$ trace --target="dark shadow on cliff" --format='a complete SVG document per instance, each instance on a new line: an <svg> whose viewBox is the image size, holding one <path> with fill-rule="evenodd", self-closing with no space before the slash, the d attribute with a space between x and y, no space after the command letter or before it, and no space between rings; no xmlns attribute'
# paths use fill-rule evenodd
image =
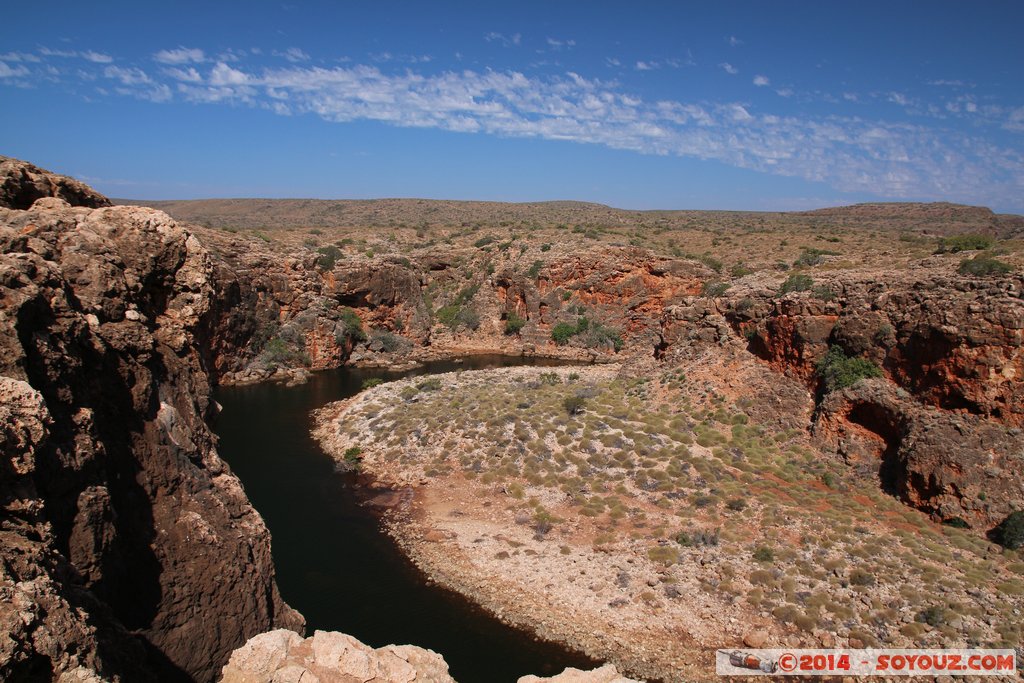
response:
<svg viewBox="0 0 1024 683"><path fill-rule="evenodd" d="M56 550L69 560L67 580L96 598L125 629L137 633L149 628L158 612L161 598L160 580L161 566L152 548L155 535L151 495L140 482L143 466L139 459L154 456L144 438L144 419L155 417L156 379L130 355L96 343L95 334L76 321L59 320L46 301L37 298L32 305L20 308L17 328L26 357L25 368L29 383L43 395L53 420L47 447L39 456L35 481L54 532ZM91 568L88 573L70 563L72 538L78 516L80 495L89 487L103 487L110 497L110 528L96 529L91 554L86 558ZM136 647L108 631L109 638L98 638L100 660L115 670ZM150 653L150 665L161 680L187 681L192 679L166 659ZM65 590L66 597L88 610L90 606L79 590ZM73 307L80 309L71 291L64 291ZM90 410L92 430L82 429L86 422ZM102 625L105 615L90 613ZM131 385L148 379L149 387ZM113 670L104 674L132 674ZM109 543L95 541L105 535ZM79 539L78 556L84 552Z"/></svg>

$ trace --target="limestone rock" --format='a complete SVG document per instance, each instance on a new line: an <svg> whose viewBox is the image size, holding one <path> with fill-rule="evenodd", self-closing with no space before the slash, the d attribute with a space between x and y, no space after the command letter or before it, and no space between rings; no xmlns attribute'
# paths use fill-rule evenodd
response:
<svg viewBox="0 0 1024 683"><path fill-rule="evenodd" d="M634 679L626 678L620 675L614 665L608 664L590 671L584 671L570 667L555 676L543 678L532 675L521 677L517 683L540 683L544 681L550 681L554 683L640 683Z"/></svg>
<svg viewBox="0 0 1024 683"><path fill-rule="evenodd" d="M348 635L336 632L316 631L312 637L302 639L291 631L277 630L255 636L233 653L222 671L221 683L260 683L293 681L333 683L455 683L448 673L448 667L441 656L429 650L407 645L400 646L392 645L374 649Z"/></svg>
<svg viewBox="0 0 1024 683"><path fill-rule="evenodd" d="M26 162L0 155L0 206L15 209L28 209L40 198L57 198L72 206L101 207L110 205L110 200L76 179L46 171ZM46 208L54 208L54 203L47 201L39 206Z"/></svg>

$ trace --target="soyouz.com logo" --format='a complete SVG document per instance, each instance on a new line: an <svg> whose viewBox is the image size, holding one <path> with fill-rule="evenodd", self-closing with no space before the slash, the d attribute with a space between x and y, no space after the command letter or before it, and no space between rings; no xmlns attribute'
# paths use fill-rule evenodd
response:
<svg viewBox="0 0 1024 683"><path fill-rule="evenodd" d="M1015 673L1017 666L1015 650L1009 649L776 649L719 649L716 654L716 671L718 675L741 676L837 676L928 676L947 675L1004 676Z"/></svg>

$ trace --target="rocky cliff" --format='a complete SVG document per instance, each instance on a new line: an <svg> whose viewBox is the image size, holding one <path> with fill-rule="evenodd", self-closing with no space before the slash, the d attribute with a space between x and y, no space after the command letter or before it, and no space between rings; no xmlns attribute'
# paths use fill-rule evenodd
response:
<svg viewBox="0 0 1024 683"><path fill-rule="evenodd" d="M274 627L302 629L303 619L282 601L276 589L267 528L218 454L208 422L218 409L210 396L208 335L223 307L215 263L196 238L158 210L120 207L88 208L108 203L81 185L5 159L4 208L0 208L0 386L3 399L3 467L0 471L2 526L0 677L10 680L47 680L86 670L110 680L212 680L231 651L252 635Z"/></svg>

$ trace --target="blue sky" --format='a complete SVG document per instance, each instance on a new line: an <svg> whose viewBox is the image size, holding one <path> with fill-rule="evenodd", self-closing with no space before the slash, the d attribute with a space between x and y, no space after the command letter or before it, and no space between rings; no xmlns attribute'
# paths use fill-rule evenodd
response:
<svg viewBox="0 0 1024 683"><path fill-rule="evenodd" d="M85 179L110 196L139 198L243 197L418 197L520 201L579 198L629 208L801 209L863 201L950 200L1024 213L1024 2L514 2L253 2L63 2L10 4L0 31L0 152Z"/></svg>

